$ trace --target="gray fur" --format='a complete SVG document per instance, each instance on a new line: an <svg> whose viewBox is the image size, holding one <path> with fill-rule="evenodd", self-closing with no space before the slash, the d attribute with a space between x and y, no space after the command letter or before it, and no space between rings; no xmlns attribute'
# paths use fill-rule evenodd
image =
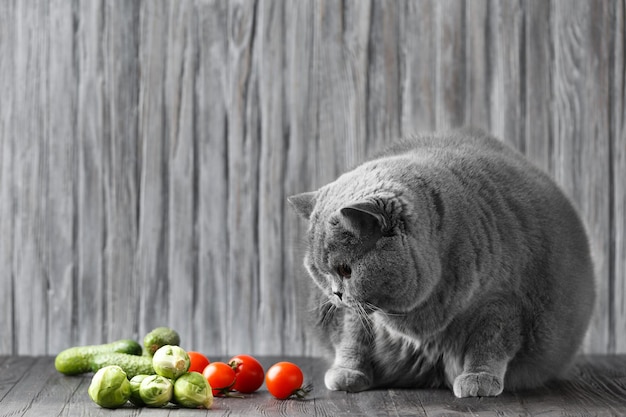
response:
<svg viewBox="0 0 626 417"><path fill-rule="evenodd" d="M571 203L548 176L531 165L519 153L479 131L464 130L412 138L399 143L318 190L290 197L289 201L300 215L309 220L308 247L304 263L318 290L314 294L318 332L331 348L335 359L324 379L329 390L359 391L377 387L450 387L457 397L498 395L503 391L534 387L560 375L575 356L587 329L594 303L593 269L584 228Z"/></svg>

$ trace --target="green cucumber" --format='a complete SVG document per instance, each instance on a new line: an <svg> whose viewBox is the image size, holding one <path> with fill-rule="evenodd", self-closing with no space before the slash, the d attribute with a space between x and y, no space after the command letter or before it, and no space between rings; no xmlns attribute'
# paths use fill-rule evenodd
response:
<svg viewBox="0 0 626 417"><path fill-rule="evenodd" d="M142 348L140 344L133 340L127 339L123 339L111 343L98 345L82 346L69 348L59 353L55 359L55 368L60 372L66 375L75 375L92 371L91 364L91 360L93 356L98 354L115 352L124 353L132 355L142 355Z"/></svg>
<svg viewBox="0 0 626 417"><path fill-rule="evenodd" d="M144 347L146 352L149 357L153 356L156 351L161 347L167 345L171 345L180 346L180 337L178 333L174 330L170 328L166 327L157 327L147 334L144 338Z"/></svg>
<svg viewBox="0 0 626 417"><path fill-rule="evenodd" d="M126 374L129 380L138 375L149 375L156 374L152 366L152 358L145 356L139 356L122 353L103 353L92 356L90 363L90 370L96 372L100 369L112 365L116 365L122 368Z"/></svg>

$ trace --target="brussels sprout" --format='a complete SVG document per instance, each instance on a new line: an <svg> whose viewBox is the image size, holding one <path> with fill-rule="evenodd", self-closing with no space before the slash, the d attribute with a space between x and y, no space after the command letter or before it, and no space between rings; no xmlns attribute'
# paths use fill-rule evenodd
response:
<svg viewBox="0 0 626 417"><path fill-rule="evenodd" d="M171 401L173 392L173 384L169 379L159 375L149 375L140 382L139 393L141 398L147 406L154 407L162 407Z"/></svg>
<svg viewBox="0 0 626 417"><path fill-rule="evenodd" d="M141 375L137 375L130 379L130 401L135 405L141 407L146 405L140 395L139 390L141 383L145 378L150 375L139 374Z"/></svg>
<svg viewBox="0 0 626 417"><path fill-rule="evenodd" d="M213 396L211 387L203 375L197 372L190 372L179 377L174 384L174 402L184 407L191 408L204 408L208 409L212 406L213 400Z"/></svg>
<svg viewBox="0 0 626 417"><path fill-rule="evenodd" d="M184 374L188 371L190 364L190 359L186 351L178 346L170 345L165 345L157 350L154 355L152 364L154 369L157 374L171 379L175 379Z"/></svg>
<svg viewBox="0 0 626 417"><path fill-rule="evenodd" d="M125 373L120 366L112 365L98 370L93 377L90 385L88 389L88 394L93 401L102 407L107 408L117 408L122 406L130 399L130 384Z"/></svg>

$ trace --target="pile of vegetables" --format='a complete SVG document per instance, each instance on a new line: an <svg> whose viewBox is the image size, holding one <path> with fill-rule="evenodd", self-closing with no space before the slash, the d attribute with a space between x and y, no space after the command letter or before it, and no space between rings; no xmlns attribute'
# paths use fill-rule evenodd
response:
<svg viewBox="0 0 626 417"><path fill-rule="evenodd" d="M185 350L180 347L180 338L177 332L167 327L158 327L144 337L143 347L133 340L126 339L107 344L69 348L59 353L55 359L55 368L67 376L95 372L87 393L93 401L104 408L119 408L130 402L136 406L162 407L170 403L187 408L211 408L215 396L236 397L256 391L265 383L269 392L278 399L286 399L291 397L304 398L311 389L303 386L303 374L298 366L289 362L280 362L269 368L266 375L259 361L249 355L236 355L227 362L210 362L206 356L198 352Z"/></svg>

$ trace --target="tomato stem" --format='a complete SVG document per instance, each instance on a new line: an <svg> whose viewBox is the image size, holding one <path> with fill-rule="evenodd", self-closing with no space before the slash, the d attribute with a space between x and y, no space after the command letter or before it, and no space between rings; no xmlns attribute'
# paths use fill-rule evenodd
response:
<svg viewBox="0 0 626 417"><path fill-rule="evenodd" d="M235 384L235 380L233 380L233 381L229 386L221 388L212 388L219 393L218 396L221 396L231 398L245 398L243 395L239 394L233 394L232 388Z"/></svg>
<svg viewBox="0 0 626 417"><path fill-rule="evenodd" d="M312 391L313 387L312 384L308 384L296 390L292 393L292 397L294 395L298 398L296 399L302 400L306 398L308 394Z"/></svg>
<svg viewBox="0 0 626 417"><path fill-rule="evenodd" d="M234 391L232 391L228 389L222 389L224 390L220 390L220 396L222 396L228 398L245 398L243 395L239 394L235 394Z"/></svg>

